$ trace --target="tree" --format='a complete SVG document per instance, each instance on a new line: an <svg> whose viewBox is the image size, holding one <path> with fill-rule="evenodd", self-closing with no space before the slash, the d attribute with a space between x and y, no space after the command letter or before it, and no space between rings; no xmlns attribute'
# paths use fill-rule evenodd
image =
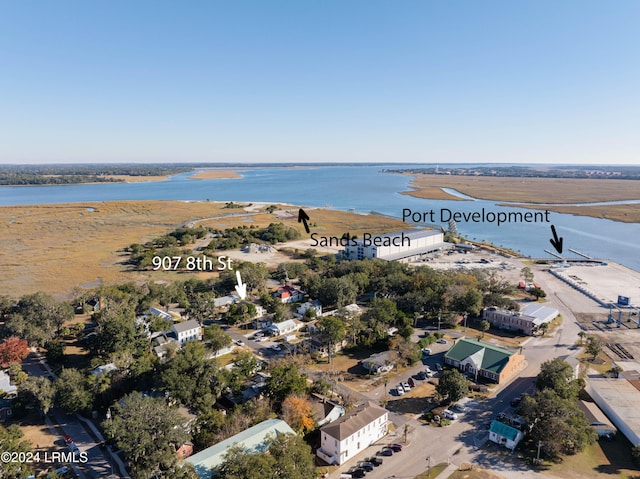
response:
<svg viewBox="0 0 640 479"><path fill-rule="evenodd" d="M602 351L602 346L601 342L597 337L593 336L587 336L587 344L585 349L588 354L592 355L592 361L594 361Z"/></svg>
<svg viewBox="0 0 640 479"><path fill-rule="evenodd" d="M67 303L58 302L48 294L40 292L34 294L23 296L13 309L5 325L9 333L25 339L31 344L42 346L55 337L62 327L64 322L73 318L73 308Z"/></svg>
<svg viewBox="0 0 640 479"><path fill-rule="evenodd" d="M580 382L573 380L573 369L567 362L559 358L555 358L545 362L541 366L540 372L536 378L535 384L538 391L542 391L546 389L550 389L554 391L560 396L564 398L568 398L575 397L577 400L577 395L580 388Z"/></svg>
<svg viewBox="0 0 640 479"><path fill-rule="evenodd" d="M312 408L310 402L306 397L298 395L291 395L284 400L282 404L282 413L281 413L283 420L299 433L303 434L314 429L315 425Z"/></svg>
<svg viewBox="0 0 640 479"><path fill-rule="evenodd" d="M226 315L225 318L228 324L232 325L241 324L239 325L245 324L251 321L257 314L257 309L253 303L246 302L242 302L242 303L230 305L229 310Z"/></svg>
<svg viewBox="0 0 640 479"><path fill-rule="evenodd" d="M216 353L220 350L229 346L232 344L232 339L218 324L214 324L209 326L204 327L203 332L203 339L211 348Z"/></svg>
<svg viewBox="0 0 640 479"><path fill-rule="evenodd" d="M529 435L533 442L542 441L542 452L552 458L557 458L563 455L576 453L582 450L589 444L593 443L597 437L597 433L590 425L581 409L577 406L576 397L564 398L552 389L544 389L534 397L525 395L521 404L520 415L531 427Z"/></svg>
<svg viewBox="0 0 640 479"><path fill-rule="evenodd" d="M256 372L258 368L259 364L257 359L253 353L249 351L244 350L239 353L237 358L234 363L234 370L238 372L242 378L247 378Z"/></svg>
<svg viewBox="0 0 640 479"><path fill-rule="evenodd" d="M537 299L544 298L547 296L545 291L543 289L539 288L531 288L528 292L532 295Z"/></svg>
<svg viewBox="0 0 640 479"><path fill-rule="evenodd" d="M56 401L58 405L69 413L86 412L91 410L94 398L90 390L87 379L79 370L72 368L67 368L62 370L57 381L55 382L56 396Z"/></svg>
<svg viewBox="0 0 640 479"><path fill-rule="evenodd" d="M443 397L447 398L448 401L455 402L461 399L467 395L469 390L467 380L464 375L460 373L457 369L450 369L443 372L443 373L436 388L437 392Z"/></svg>
<svg viewBox="0 0 640 479"><path fill-rule="evenodd" d="M218 471L221 479L269 478L274 479L315 479L317 475L310 446L299 436L288 434L281 434L267 440L268 448L266 452L247 452L241 445L235 445L229 448Z"/></svg>
<svg viewBox="0 0 640 479"><path fill-rule="evenodd" d="M485 333L489 331L491 326L491 325L488 320L483 320L480 324L480 325L482 332L482 337L484 337Z"/></svg>
<svg viewBox="0 0 640 479"><path fill-rule="evenodd" d="M306 374L300 371L294 362L282 362L274 367L269 378L267 379L266 390L267 395L273 400L276 405L281 405L287 396L294 394L303 394L306 392L307 378Z"/></svg>
<svg viewBox="0 0 640 479"><path fill-rule="evenodd" d="M25 453L29 453L33 452L33 447L29 441L23 439L23 433L19 426L14 424L6 428L0 424L0 451L6 452ZM32 468L28 463L24 463L17 461L13 462L8 460L2 460L0 463L0 476L4 479L18 479L26 477L32 472Z"/></svg>
<svg viewBox="0 0 640 479"><path fill-rule="evenodd" d="M529 267L523 267L521 270L521 274L525 281L526 282L532 282L534 278L534 274L533 273Z"/></svg>
<svg viewBox="0 0 640 479"><path fill-rule="evenodd" d="M159 474L165 477L176 477L178 467L176 449L188 439L182 428L184 420L179 414L177 409L169 407L163 398L144 397L138 392L133 392L114 404L111 409L112 417L102 422L107 437L115 440L118 446L124 453L131 467L132 477L136 479L150 479Z"/></svg>
<svg viewBox="0 0 640 479"><path fill-rule="evenodd" d="M343 340L346 335L346 330L344 321L338 317L332 316L327 316L322 318L317 322L317 326L321 334L323 335L328 347L329 362L331 362L335 344Z"/></svg>
<svg viewBox="0 0 640 479"><path fill-rule="evenodd" d="M276 467L272 477L275 479L315 479L317 475L311 448L300 436L288 434L281 434L272 439L268 448L268 452L275 460ZM267 477L265 476L246 476L249 477Z"/></svg>
<svg viewBox="0 0 640 479"><path fill-rule="evenodd" d="M27 341L19 338L15 336L11 336L1 343L0 344L0 367L5 368L9 367L10 364L15 363L20 363L29 355L29 347Z"/></svg>
<svg viewBox="0 0 640 479"><path fill-rule="evenodd" d="M30 376L20 387L20 395L27 396L27 400L35 403L40 410L46 415L52 406L53 406L56 390L51 380L43 376Z"/></svg>
<svg viewBox="0 0 640 479"><path fill-rule="evenodd" d="M172 397L176 398L186 405L205 411L212 407L223 386L222 378L216 365L206 357L206 352L202 343L195 341L186 342L173 360L169 362L161 375L162 382Z"/></svg>

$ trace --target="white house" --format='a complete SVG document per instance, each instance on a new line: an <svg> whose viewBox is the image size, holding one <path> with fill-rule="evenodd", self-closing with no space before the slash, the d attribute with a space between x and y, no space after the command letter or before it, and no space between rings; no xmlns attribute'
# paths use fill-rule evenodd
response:
<svg viewBox="0 0 640 479"><path fill-rule="evenodd" d="M317 455L327 463L340 465L355 456L366 448L388 434L388 411L369 401L357 409L335 421L321 428L321 446L317 451Z"/></svg>
<svg viewBox="0 0 640 479"><path fill-rule="evenodd" d="M194 320L189 320L183 322L174 324L172 330L181 346L186 342L194 340L202 340L202 329L198 321Z"/></svg>
<svg viewBox="0 0 640 479"><path fill-rule="evenodd" d="M305 324L297 320L286 320L281 322L272 324L268 328L269 332L274 336L284 335L295 331L302 328Z"/></svg>
<svg viewBox="0 0 640 479"><path fill-rule="evenodd" d="M297 313L299 316L303 316L310 310L315 311L316 316L320 316L322 313L322 306L319 300L314 300L312 301L306 302L300 305L297 309Z"/></svg>
<svg viewBox="0 0 640 479"><path fill-rule="evenodd" d="M524 436L524 434L520 430L496 420L494 420L491 425L489 432L489 439L497 444L502 445L511 450L513 450Z"/></svg>
<svg viewBox="0 0 640 479"><path fill-rule="evenodd" d="M12 395L17 393L17 387L11 380L10 376L0 369L0 392L4 392L8 395Z"/></svg>
<svg viewBox="0 0 640 479"><path fill-rule="evenodd" d="M293 303L301 301L304 299L304 295L298 288L288 285L280 287L274 295L277 298L283 303Z"/></svg>

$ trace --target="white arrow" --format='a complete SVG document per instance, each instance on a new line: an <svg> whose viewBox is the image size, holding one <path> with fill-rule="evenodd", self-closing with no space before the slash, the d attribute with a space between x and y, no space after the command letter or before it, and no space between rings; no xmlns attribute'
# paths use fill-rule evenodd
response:
<svg viewBox="0 0 640 479"><path fill-rule="evenodd" d="M241 277L240 271L236 271L237 284L235 287L235 289L240 297L241 300L244 300L246 297L246 284L243 283Z"/></svg>

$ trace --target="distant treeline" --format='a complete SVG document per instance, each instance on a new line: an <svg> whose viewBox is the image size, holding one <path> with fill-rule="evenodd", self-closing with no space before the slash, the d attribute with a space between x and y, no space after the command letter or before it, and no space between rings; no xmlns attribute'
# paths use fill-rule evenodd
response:
<svg viewBox="0 0 640 479"><path fill-rule="evenodd" d="M546 167L524 166L485 166L463 167L442 167L387 169L383 172L396 173L433 174L459 176L509 177L565 178L628 179L636 180L640 179L640 167L634 166L600 166L589 165L585 166Z"/></svg>
<svg viewBox="0 0 640 479"><path fill-rule="evenodd" d="M172 175L185 172L192 171L192 168L174 165L111 165L98 164L94 165L0 165L0 185L55 185L102 182L108 183L121 182L124 180L112 176L157 176Z"/></svg>

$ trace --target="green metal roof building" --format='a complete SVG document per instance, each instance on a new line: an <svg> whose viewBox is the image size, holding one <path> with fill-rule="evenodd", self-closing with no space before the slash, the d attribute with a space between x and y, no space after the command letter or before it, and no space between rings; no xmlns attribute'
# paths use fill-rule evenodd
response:
<svg viewBox="0 0 640 479"><path fill-rule="evenodd" d="M464 338L460 338L449 350L445 355L444 360L445 364L458 368L463 372L488 379L498 383L508 380L514 374L523 368L526 364L523 355L509 350L470 339Z"/></svg>

